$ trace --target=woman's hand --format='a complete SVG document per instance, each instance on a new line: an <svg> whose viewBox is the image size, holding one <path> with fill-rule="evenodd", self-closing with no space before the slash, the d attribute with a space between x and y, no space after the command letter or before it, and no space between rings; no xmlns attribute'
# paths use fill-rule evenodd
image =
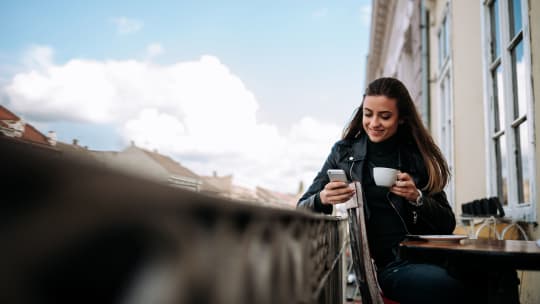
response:
<svg viewBox="0 0 540 304"><path fill-rule="evenodd" d="M320 199L323 204L338 204L343 203L349 200L355 193L355 189L351 187L347 183L339 181L335 181L333 182L329 182L320 193Z"/></svg>
<svg viewBox="0 0 540 304"><path fill-rule="evenodd" d="M415 202L419 196L418 190L412 177L407 173L400 172L397 176L397 180L395 184L390 188L390 192L391 192L399 196L403 197L409 201Z"/></svg>

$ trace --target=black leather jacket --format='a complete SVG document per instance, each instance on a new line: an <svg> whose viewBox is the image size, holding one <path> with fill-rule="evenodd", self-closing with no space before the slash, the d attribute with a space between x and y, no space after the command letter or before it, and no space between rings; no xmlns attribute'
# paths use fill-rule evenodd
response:
<svg viewBox="0 0 540 304"><path fill-rule="evenodd" d="M330 154L309 188L300 199L297 205L298 208L306 208L314 211L332 214L332 205L323 205L320 200L319 193L329 181L327 174L327 169L343 169L347 174L349 180L362 182L362 172L366 164L367 136L363 133L358 139L350 140L339 140L333 147ZM399 204L406 207L400 209L398 214L403 220L406 230L410 234L451 234L456 226L455 217L444 192L434 193L423 192L423 206L416 207L407 202ZM427 172L422 158L415 145L411 141L400 144L400 170L411 175L419 189L423 188L427 182ZM390 192L388 198L395 206L397 200L406 200ZM369 209L365 213L369 218ZM363 205L367 207L368 203Z"/></svg>

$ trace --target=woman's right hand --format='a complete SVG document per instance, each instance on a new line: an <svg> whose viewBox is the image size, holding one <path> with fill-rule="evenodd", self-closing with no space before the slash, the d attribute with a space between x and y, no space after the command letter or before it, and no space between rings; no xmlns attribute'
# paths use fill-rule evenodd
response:
<svg viewBox="0 0 540 304"><path fill-rule="evenodd" d="M323 204L338 204L343 203L349 200L355 193L355 189L348 184L344 182L338 181L329 182L320 193L320 199Z"/></svg>

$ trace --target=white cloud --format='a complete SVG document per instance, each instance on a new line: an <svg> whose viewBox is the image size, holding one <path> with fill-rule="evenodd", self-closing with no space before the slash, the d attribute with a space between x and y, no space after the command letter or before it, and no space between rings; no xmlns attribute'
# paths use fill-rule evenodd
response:
<svg viewBox="0 0 540 304"><path fill-rule="evenodd" d="M369 27L371 24L371 11L372 9L371 4L367 4L360 7L360 18L363 25Z"/></svg>
<svg viewBox="0 0 540 304"><path fill-rule="evenodd" d="M118 35L119 34L129 34L134 33L138 31L142 28L144 24L143 22L138 20L125 17L117 17L112 19L112 21L116 26Z"/></svg>
<svg viewBox="0 0 540 304"><path fill-rule="evenodd" d="M157 43L152 43L148 45L146 49L148 57L151 58L155 57L163 53L163 48L161 44Z"/></svg>
<svg viewBox="0 0 540 304"><path fill-rule="evenodd" d="M259 122L256 115L259 105L254 95L234 73L216 57L207 55L195 60L163 66L141 61L130 60L120 61L100 61L73 59L62 65L56 65L50 60L46 69L35 69L15 75L4 90L9 101L9 106L13 111L45 121L67 120L97 124L107 123L117 126L117 132L126 144L133 140L140 146L150 149L158 149L161 153L169 155L201 175L208 175L215 170L220 174L234 174L235 182L250 186L258 185L283 191L293 192L297 190L299 181L309 184L329 152L332 142L339 136L340 128L330 124L323 124L312 118L302 118L284 134L279 134L277 126Z"/></svg>
<svg viewBox="0 0 540 304"><path fill-rule="evenodd" d="M321 8L319 9L318 9L313 12L312 13L312 17L315 18L322 18L327 16L328 14L328 9L326 8Z"/></svg>

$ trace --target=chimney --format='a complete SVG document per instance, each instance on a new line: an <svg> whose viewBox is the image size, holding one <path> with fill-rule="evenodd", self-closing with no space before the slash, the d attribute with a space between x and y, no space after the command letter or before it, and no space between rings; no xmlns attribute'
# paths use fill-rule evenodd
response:
<svg viewBox="0 0 540 304"><path fill-rule="evenodd" d="M47 140L51 146L56 146L57 142L57 135L55 131L49 131L48 133Z"/></svg>
<svg viewBox="0 0 540 304"><path fill-rule="evenodd" d="M25 131L25 127L26 123L21 119L16 121L12 120L3 120L1 121L7 125L7 130L4 129L2 132L5 135L11 137L22 137Z"/></svg>
<svg viewBox="0 0 540 304"><path fill-rule="evenodd" d="M302 195L304 192L304 185L303 181L300 181L299 183L298 192L297 190L297 195Z"/></svg>
<svg viewBox="0 0 540 304"><path fill-rule="evenodd" d="M213 173L213 177L217 177L217 171L214 170Z"/></svg>
<svg viewBox="0 0 540 304"><path fill-rule="evenodd" d="M135 141L133 140L131 140L130 143L132 147L133 147L137 146L135 145Z"/></svg>
<svg viewBox="0 0 540 304"><path fill-rule="evenodd" d="M74 139L73 138L72 143L74 146L78 146L78 139Z"/></svg>

